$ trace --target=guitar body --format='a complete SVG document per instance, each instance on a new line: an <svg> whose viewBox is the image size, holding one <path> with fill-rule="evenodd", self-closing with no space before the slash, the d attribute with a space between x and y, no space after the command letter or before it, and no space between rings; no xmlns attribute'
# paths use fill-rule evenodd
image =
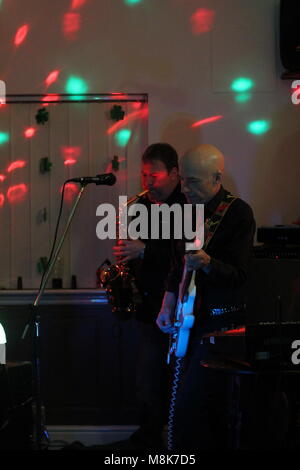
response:
<svg viewBox="0 0 300 470"><path fill-rule="evenodd" d="M178 299L175 314L175 321L174 323L175 331L171 336L170 341L171 343L169 351L168 358L174 353L176 357L184 357L186 353L189 339L190 331L194 323L194 316L193 311L196 294L195 275L195 271L191 272L187 272L185 267L179 289Z"/></svg>

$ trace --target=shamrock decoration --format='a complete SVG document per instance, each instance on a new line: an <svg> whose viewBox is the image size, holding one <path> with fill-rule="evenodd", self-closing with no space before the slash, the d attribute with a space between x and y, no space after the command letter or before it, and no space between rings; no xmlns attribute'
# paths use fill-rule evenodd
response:
<svg viewBox="0 0 300 470"><path fill-rule="evenodd" d="M110 113L110 115L111 119L116 121L123 120L124 118L125 113L120 105L114 105L111 110Z"/></svg>
<svg viewBox="0 0 300 470"><path fill-rule="evenodd" d="M35 117L37 124L45 124L45 122L47 122L49 118L49 112L44 108L40 108L37 113Z"/></svg>
<svg viewBox="0 0 300 470"><path fill-rule="evenodd" d="M114 155L114 156L111 162L112 164L112 170L117 171L119 170L119 160L117 155Z"/></svg>
<svg viewBox="0 0 300 470"><path fill-rule="evenodd" d="M39 167L40 173L44 174L45 173L50 171L52 166L52 162L50 161L48 157L43 157L45 158L40 159L40 162Z"/></svg>

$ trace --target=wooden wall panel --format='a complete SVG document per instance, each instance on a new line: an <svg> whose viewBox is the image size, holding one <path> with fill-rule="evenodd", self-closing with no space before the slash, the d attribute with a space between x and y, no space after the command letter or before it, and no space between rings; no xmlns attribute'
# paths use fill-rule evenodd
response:
<svg viewBox="0 0 300 470"><path fill-rule="evenodd" d="M26 165L22 168L17 168L10 173L10 193L9 202L11 206L11 271L10 288L17 288L17 278L21 275L23 282L23 287L28 288L31 284L31 241L30 220L31 206L30 201L31 187L30 170L31 166L30 157L30 144L28 140L24 138L24 131L30 120L30 111L29 107L22 104L17 104L12 108L11 131L11 162L24 161Z"/></svg>
<svg viewBox="0 0 300 470"><path fill-rule="evenodd" d="M8 142L3 142L0 146L0 173L5 179L0 182L0 250L1 254L0 273L0 288L10 288L11 268L11 251L10 247L11 241L11 209L7 199L7 193L10 178L8 178L6 170L10 162L10 145L11 135ZM6 134L6 133L10 134L10 121L11 107L7 106L2 106L0 109L0 117L1 123L0 128L0 132Z"/></svg>
<svg viewBox="0 0 300 470"><path fill-rule="evenodd" d="M140 191L140 159L147 142L147 119L126 119L137 110L132 103L106 101L51 104L44 108L49 114L49 120L43 125L37 123L35 117L38 110L42 107L42 103L26 103L10 104L0 111L0 131L7 130L10 134L10 141L0 146L0 174L5 174L6 180L0 183L0 191L5 199L0 209L1 230L0 235L0 246L2 262L0 268L0 288L16 288L18 275L22 277L24 288L37 288L40 283L41 273L38 268L38 263L41 258L49 257L60 207L62 185L68 179L79 176L91 176L113 171L118 181L112 186L98 186L91 184L86 187L65 240L58 260L49 279L47 287L52 288L52 278L63 278L63 288L70 288L72 275L76 276L78 288L96 288L96 270L108 258L113 262L112 248L116 240L98 240L96 233L96 226L100 219L95 213L99 204L110 203L114 205L118 214L119 195L126 195L130 197ZM57 242L65 227L71 210L80 187L80 183L74 183L66 191ZM7 190L12 187L25 184L26 192L23 198L12 201L7 201ZM111 118L110 111L114 105L121 106L125 112L125 120L118 122L117 128L113 132L109 131L117 122ZM25 166L7 174L9 164L18 160L25 161ZM40 169L41 158L48 158L52 166L49 172L42 173ZM25 139L24 132L27 126L36 127L36 134L30 139ZM117 136L125 129L131 133L128 142L122 142ZM112 169L112 161L115 155L119 158L119 170ZM75 159L74 163L70 165L65 164L65 159Z"/></svg>

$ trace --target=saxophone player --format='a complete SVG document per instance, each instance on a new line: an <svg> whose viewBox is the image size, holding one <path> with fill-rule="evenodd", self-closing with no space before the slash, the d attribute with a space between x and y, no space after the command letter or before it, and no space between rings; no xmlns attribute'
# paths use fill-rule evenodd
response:
<svg viewBox="0 0 300 470"><path fill-rule="evenodd" d="M135 315L140 336L140 346L136 382L136 395L140 416L139 429L130 436L129 440L112 443L109 447L117 449L163 449L162 430L167 421L168 405L168 369L166 363L166 357L168 349L168 338L157 327L155 321L160 308L165 289L164 285L170 266L172 243L172 239L150 239L150 224L148 225L149 235L147 240L122 240L113 248L117 261L128 262L134 273L137 286L142 298L142 302ZM180 180L178 170L178 155L174 148L166 143L155 143L146 148L141 160L141 177L143 189L148 190L147 194L140 198L137 202L145 205L150 214L151 205L164 203L171 205L178 202L182 207L187 200L181 191Z"/></svg>

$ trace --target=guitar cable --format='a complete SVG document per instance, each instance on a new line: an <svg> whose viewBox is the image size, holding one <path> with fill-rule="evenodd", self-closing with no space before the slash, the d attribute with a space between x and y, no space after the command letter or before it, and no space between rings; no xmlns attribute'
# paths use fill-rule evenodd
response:
<svg viewBox="0 0 300 470"><path fill-rule="evenodd" d="M182 361L183 357L178 357L175 362L174 371L173 382L171 390L171 397L169 411L168 422L167 445L167 449L172 452L173 448L173 428L174 424L175 408L179 381L183 363Z"/></svg>

